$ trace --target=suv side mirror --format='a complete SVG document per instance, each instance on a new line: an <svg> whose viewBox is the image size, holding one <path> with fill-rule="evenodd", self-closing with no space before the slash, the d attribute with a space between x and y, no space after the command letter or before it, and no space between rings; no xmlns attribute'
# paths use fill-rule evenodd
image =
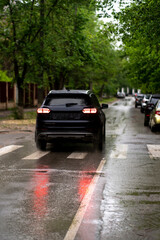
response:
<svg viewBox="0 0 160 240"><path fill-rule="evenodd" d="M108 108L108 104L106 104L102 103L101 108L103 109L107 109Z"/></svg>

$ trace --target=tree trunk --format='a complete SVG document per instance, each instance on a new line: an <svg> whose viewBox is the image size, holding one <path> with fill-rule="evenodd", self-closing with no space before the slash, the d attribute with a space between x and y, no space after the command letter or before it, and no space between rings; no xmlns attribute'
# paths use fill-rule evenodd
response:
<svg viewBox="0 0 160 240"><path fill-rule="evenodd" d="M44 24L45 19L44 18L44 0L40 0L40 26L41 24L40 38L41 54L41 59L43 59L44 51ZM44 71L43 66L43 61L40 61L41 69L40 67L40 72L39 76L40 82L42 86L38 88L38 107L41 106L42 103L44 99L44 94L43 96L44 91L43 82L43 75Z"/></svg>
<svg viewBox="0 0 160 240"><path fill-rule="evenodd" d="M93 90L93 82L90 81L89 84L89 89L92 90Z"/></svg>
<svg viewBox="0 0 160 240"><path fill-rule="evenodd" d="M102 98L104 88L104 84L102 84L99 94L99 97Z"/></svg>
<svg viewBox="0 0 160 240"><path fill-rule="evenodd" d="M44 91L45 89L41 87L42 88L38 88L37 92L38 98L38 106L39 108L42 104L44 100Z"/></svg>
<svg viewBox="0 0 160 240"><path fill-rule="evenodd" d="M23 103L24 105L23 98L24 95L23 90L23 82L22 78L18 77L17 81L18 93L18 104L15 109L13 113L14 114L14 118L17 119L22 119L24 118Z"/></svg>
<svg viewBox="0 0 160 240"><path fill-rule="evenodd" d="M64 75L62 71L59 75L59 78L56 78L54 84L54 88L55 90L59 90L63 89L65 81Z"/></svg>

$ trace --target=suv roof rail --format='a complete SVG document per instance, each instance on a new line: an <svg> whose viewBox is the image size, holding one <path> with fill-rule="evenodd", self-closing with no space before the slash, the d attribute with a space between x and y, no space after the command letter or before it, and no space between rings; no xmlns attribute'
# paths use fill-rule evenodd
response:
<svg viewBox="0 0 160 240"><path fill-rule="evenodd" d="M90 90L76 90L66 89L64 90L50 90L48 94L58 94L63 93L61 94L66 93L73 93L74 95L74 93L78 94L76 93L83 94L89 94L93 92Z"/></svg>

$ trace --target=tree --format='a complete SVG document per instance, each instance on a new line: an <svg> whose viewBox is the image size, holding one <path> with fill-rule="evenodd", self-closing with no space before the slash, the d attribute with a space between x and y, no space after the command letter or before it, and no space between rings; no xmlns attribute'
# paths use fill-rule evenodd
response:
<svg viewBox="0 0 160 240"><path fill-rule="evenodd" d="M128 77L131 81L133 86L137 88L141 88L145 92L160 92L159 82L160 68L159 66L160 52L159 44L160 40L160 31L159 27L160 15L159 16L160 1L145 0L143 1L135 1L128 7L122 10L118 17L119 17L121 25L120 30L123 36L124 48L128 57L128 64L126 65L128 69Z"/></svg>
<svg viewBox="0 0 160 240"><path fill-rule="evenodd" d="M113 39L112 34L114 27L110 24L105 25L99 21L96 15L96 9L100 7L100 0L62 0L17 0L16 2L12 0L2 0L0 6L0 64L3 70L7 70L10 76L12 76L18 87L19 97L18 105L23 106L23 89L26 82L38 83L39 93L43 93L44 88L62 89L64 86L78 88L93 88L101 97L105 89L109 90L116 88L119 84L117 80L119 77L117 73L118 68L121 64L121 59L113 46ZM43 96L40 97L38 102L41 103Z"/></svg>
<svg viewBox="0 0 160 240"><path fill-rule="evenodd" d="M78 46L81 40L81 29L85 23L86 20L81 10L89 7L92 12L94 8L94 1L70 1L66 0L62 1L58 0L50 1L52 0L31 0L23 1L3 0L0 7L1 12L0 19L1 30L0 34L1 36L0 43L2 47L0 52L3 56L7 55L9 60L12 64L10 70L12 71L13 66L13 73L14 81L17 82L19 97L18 105L23 106L23 87L26 79L32 78L40 87L44 87L45 83L44 77L50 72L47 81L54 81L54 87L58 89L63 87L67 71L75 65L81 65L83 61L83 54Z"/></svg>

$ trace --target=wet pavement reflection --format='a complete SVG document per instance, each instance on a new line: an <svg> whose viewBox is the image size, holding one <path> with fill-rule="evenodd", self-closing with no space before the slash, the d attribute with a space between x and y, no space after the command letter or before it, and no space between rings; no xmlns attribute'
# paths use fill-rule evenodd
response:
<svg viewBox="0 0 160 240"><path fill-rule="evenodd" d="M151 155L148 150L148 144L153 145L159 145L160 139L160 133L153 134L150 129L143 126L144 115L140 113L140 109L134 109L134 98L129 98L127 99L118 101L110 107L106 127L106 163L103 170L104 175L100 178L98 186L96 186L95 192L90 205L87 210L85 216L75 239L102 240L145 240L160 240L160 155L156 158L151 157ZM93 214L89 214L91 209L93 210L93 205L95 209ZM90 231L88 234L88 228Z"/></svg>
<svg viewBox="0 0 160 240"><path fill-rule="evenodd" d="M149 128L143 126L143 121L144 115L140 113L140 109L134 107L134 100L131 96L110 105L109 109L105 110L106 118L106 135L105 150L101 153L94 150L91 144L62 144L56 147L48 144L46 155L38 154L33 138L27 139L25 141L19 140L16 144L21 147L0 157L1 168L0 183L0 240L60 240L64 239L72 225L74 230L73 237L67 240L153 240L160 240L160 157L156 147L160 142L160 132L152 133ZM75 221L73 220L79 211L82 217ZM99 171L96 170L103 161L103 168ZM96 183L94 186L94 179L98 179ZM87 198L88 203L83 202ZM33 157L41 156L39 159ZM92 187L92 194L89 193ZM82 214L83 208L86 209Z"/></svg>
<svg viewBox="0 0 160 240"><path fill-rule="evenodd" d="M32 182L34 190L33 191L33 211L35 216L39 219L39 218L43 218L47 212L48 205L47 203L48 199L49 185L49 175L47 171L48 167L47 165L40 165L42 166L38 166L38 170L35 171L34 174Z"/></svg>

